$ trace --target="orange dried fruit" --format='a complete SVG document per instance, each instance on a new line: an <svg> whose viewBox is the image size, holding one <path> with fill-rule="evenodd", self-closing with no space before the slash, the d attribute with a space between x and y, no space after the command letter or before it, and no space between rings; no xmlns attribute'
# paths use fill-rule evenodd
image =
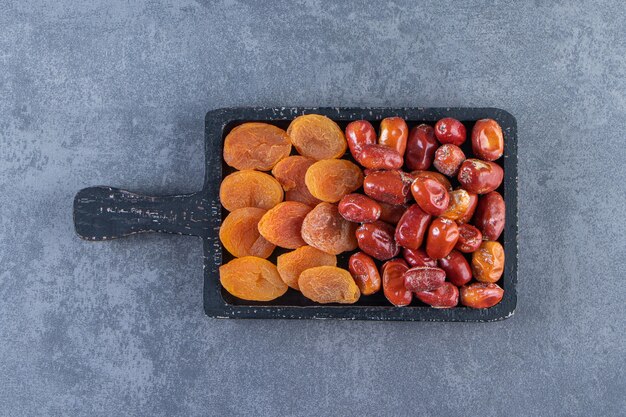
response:
<svg viewBox="0 0 626 417"><path fill-rule="evenodd" d="M306 244L301 235L301 230L303 221L306 215L311 211L311 207L299 202L290 201L280 203L265 213L258 223L258 230L263 237L270 242L278 246L289 249L295 249Z"/></svg>
<svg viewBox="0 0 626 417"><path fill-rule="evenodd" d="M220 188L220 201L226 210L231 211L246 207L255 207L267 210L275 206L283 200L283 190L279 182L269 174L253 170L244 170L242 171L237 171L225 177L222 182Z"/></svg>
<svg viewBox="0 0 626 417"><path fill-rule="evenodd" d="M281 296L287 291L288 287L281 279L275 265L264 259L250 256L240 258L236 258L224 265L220 266L219 271L221 285L231 294L241 299L255 301L269 301L277 298Z"/></svg>
<svg viewBox="0 0 626 417"><path fill-rule="evenodd" d="M299 154L318 160L334 158L339 158L344 154L347 148L347 143L342 130L334 121L325 116L312 114L297 117L291 122L287 130L293 144Z"/></svg>
<svg viewBox="0 0 626 417"><path fill-rule="evenodd" d="M223 153L224 161L229 165L239 170L252 169L263 171L271 170L275 164L289 155L291 151L291 142L287 133L278 127L266 123L250 122L236 127L225 137L223 148Z"/></svg>
<svg viewBox="0 0 626 417"><path fill-rule="evenodd" d="M363 182L363 174L360 168L352 162L340 159L325 159L317 162L310 166L305 175L305 182L308 189L312 195L320 200L333 203L338 201L344 196L356 190L362 186Z"/></svg>
<svg viewBox="0 0 626 417"><path fill-rule="evenodd" d="M317 205L320 201L310 193L305 183L305 176L309 167L315 163L314 159L298 155L292 155L278 162L273 169L272 173L285 191L285 200L290 201L297 201L312 206Z"/></svg>
<svg viewBox="0 0 626 417"><path fill-rule="evenodd" d="M356 249L357 243L355 232L358 225L344 219L339 212L337 206L326 202L322 202L309 212L304 219L301 231L302 237L307 244L324 252L335 255Z"/></svg>
<svg viewBox="0 0 626 417"><path fill-rule="evenodd" d="M504 247L498 241L483 241L478 250L472 253L472 260L471 265L474 278L478 281L490 283L495 283L500 279L504 271L505 257Z"/></svg>
<svg viewBox="0 0 626 417"><path fill-rule="evenodd" d="M320 303L334 303L351 304L357 302L360 296L359 289L351 275L348 271L334 266L320 266L308 269L301 273L298 281L300 289L303 295L313 301Z"/></svg>
<svg viewBox="0 0 626 417"><path fill-rule="evenodd" d="M314 267L323 266L336 266L337 260L336 256L324 252L310 246L303 246L295 250L281 255L277 257L277 269L282 280L290 287L299 290L298 280L301 273L306 270Z"/></svg>
<svg viewBox="0 0 626 417"><path fill-rule="evenodd" d="M458 220L464 216L464 215L470 207L471 201L472 200L470 194L465 190L461 188L453 191L449 192L449 204L445 212L441 216L454 220Z"/></svg>
<svg viewBox="0 0 626 417"><path fill-rule="evenodd" d="M258 224L260 220L267 211L259 208L249 207L234 210L223 221L219 231L219 236L222 243L227 250L235 257L254 256L262 258L268 258L275 248L275 245L269 242L261 236L258 230Z"/></svg>

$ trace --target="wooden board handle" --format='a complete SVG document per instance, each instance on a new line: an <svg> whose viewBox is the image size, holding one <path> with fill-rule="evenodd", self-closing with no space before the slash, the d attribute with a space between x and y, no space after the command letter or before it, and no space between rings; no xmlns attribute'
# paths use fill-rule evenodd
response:
<svg viewBox="0 0 626 417"><path fill-rule="evenodd" d="M146 196L115 188L100 186L82 189L77 194L74 200L74 222L76 233L83 239L95 241L107 240L144 232L161 232L206 237L210 223L207 208L209 204L201 192L183 195L161 196Z"/></svg>

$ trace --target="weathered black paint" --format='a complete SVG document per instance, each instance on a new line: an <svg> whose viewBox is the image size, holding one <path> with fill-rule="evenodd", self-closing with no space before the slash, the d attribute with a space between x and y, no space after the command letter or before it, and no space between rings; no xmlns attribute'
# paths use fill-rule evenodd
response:
<svg viewBox="0 0 626 417"><path fill-rule="evenodd" d="M146 232L162 232L198 236L202 237L208 234L208 225L207 201L204 192L182 195L156 197L140 195L111 187L101 186L86 188L76 194L74 206L74 219L76 232L83 238L87 240L106 240Z"/></svg>
<svg viewBox="0 0 626 417"><path fill-rule="evenodd" d="M516 305L517 261L517 129L515 118L506 111L492 108L227 108L208 112L205 121L206 172L203 190L193 194L161 197L147 197L108 187L93 187L79 191L74 202L74 216L76 231L83 238L89 240L105 240L142 232L163 232L200 236L204 243L204 305L206 314L211 317L230 318L268 318L392 320L449 321L494 321L512 316ZM219 184L229 170L221 161L223 138L234 127L246 121L263 121L285 127L296 116L308 113L323 114L335 120L343 127L351 120L366 119L375 123L385 117L396 116L404 118L411 126L421 123L431 124L444 117L454 117L464 122L470 131L475 120L492 117L501 124L505 137L505 155L498 162L504 167L505 177L500 190L506 202L506 227L500 239L504 246L506 259L504 275L499 284L506 290L502 302L492 308L479 310L462 307L451 309L434 309L415 301L412 305L401 308L390 306L381 294L361 298L356 305L319 305L311 302L295 291L290 290L282 297L271 302L262 303L239 300L224 291L219 284L218 267L230 258L220 244L218 233L224 213L219 202ZM345 266L347 256L339 257L339 264ZM462 148L469 151L469 140Z"/></svg>

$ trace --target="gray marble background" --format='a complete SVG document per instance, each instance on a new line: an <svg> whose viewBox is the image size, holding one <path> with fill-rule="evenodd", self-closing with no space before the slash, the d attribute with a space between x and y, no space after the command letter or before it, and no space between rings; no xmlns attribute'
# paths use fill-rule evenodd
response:
<svg viewBox="0 0 626 417"><path fill-rule="evenodd" d="M0 3L0 414L7 416L153 416L238 415L301 416L334 415L515 416L626 415L625 252L626 8L623 1L565 2L444 2L433 0L416 7L412 1L381 3L303 1L283 2L184 0L8 1ZM104 243L85 243L74 235L71 213L73 195L81 187L102 184L148 193L193 192L201 187L203 176L203 116L208 109L240 105L498 106L516 115L519 128L519 303L514 318L489 324L210 320L202 313L202 242L188 237L145 235Z"/></svg>

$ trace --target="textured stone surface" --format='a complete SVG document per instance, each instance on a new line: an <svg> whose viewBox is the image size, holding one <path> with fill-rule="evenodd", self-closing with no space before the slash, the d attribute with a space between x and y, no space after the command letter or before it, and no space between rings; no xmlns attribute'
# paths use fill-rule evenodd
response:
<svg viewBox="0 0 626 417"><path fill-rule="evenodd" d="M329 2L185 1L7 1L0 6L0 412L6 416L218 415L459 415L617 415L626 413L625 263L626 139L626 13L623 2L497 2L488 9L476 0L451 4L434 0L416 8L410 0L364 7L356 1ZM80 187L103 184L149 193L191 192L200 188L203 176L203 116L208 109L242 105L499 106L515 114L519 124L519 303L514 318L490 324L388 323L321 321L243 321L206 319L202 307L201 242L194 238L148 235L101 243L82 242L74 235L71 214L72 198Z"/></svg>

